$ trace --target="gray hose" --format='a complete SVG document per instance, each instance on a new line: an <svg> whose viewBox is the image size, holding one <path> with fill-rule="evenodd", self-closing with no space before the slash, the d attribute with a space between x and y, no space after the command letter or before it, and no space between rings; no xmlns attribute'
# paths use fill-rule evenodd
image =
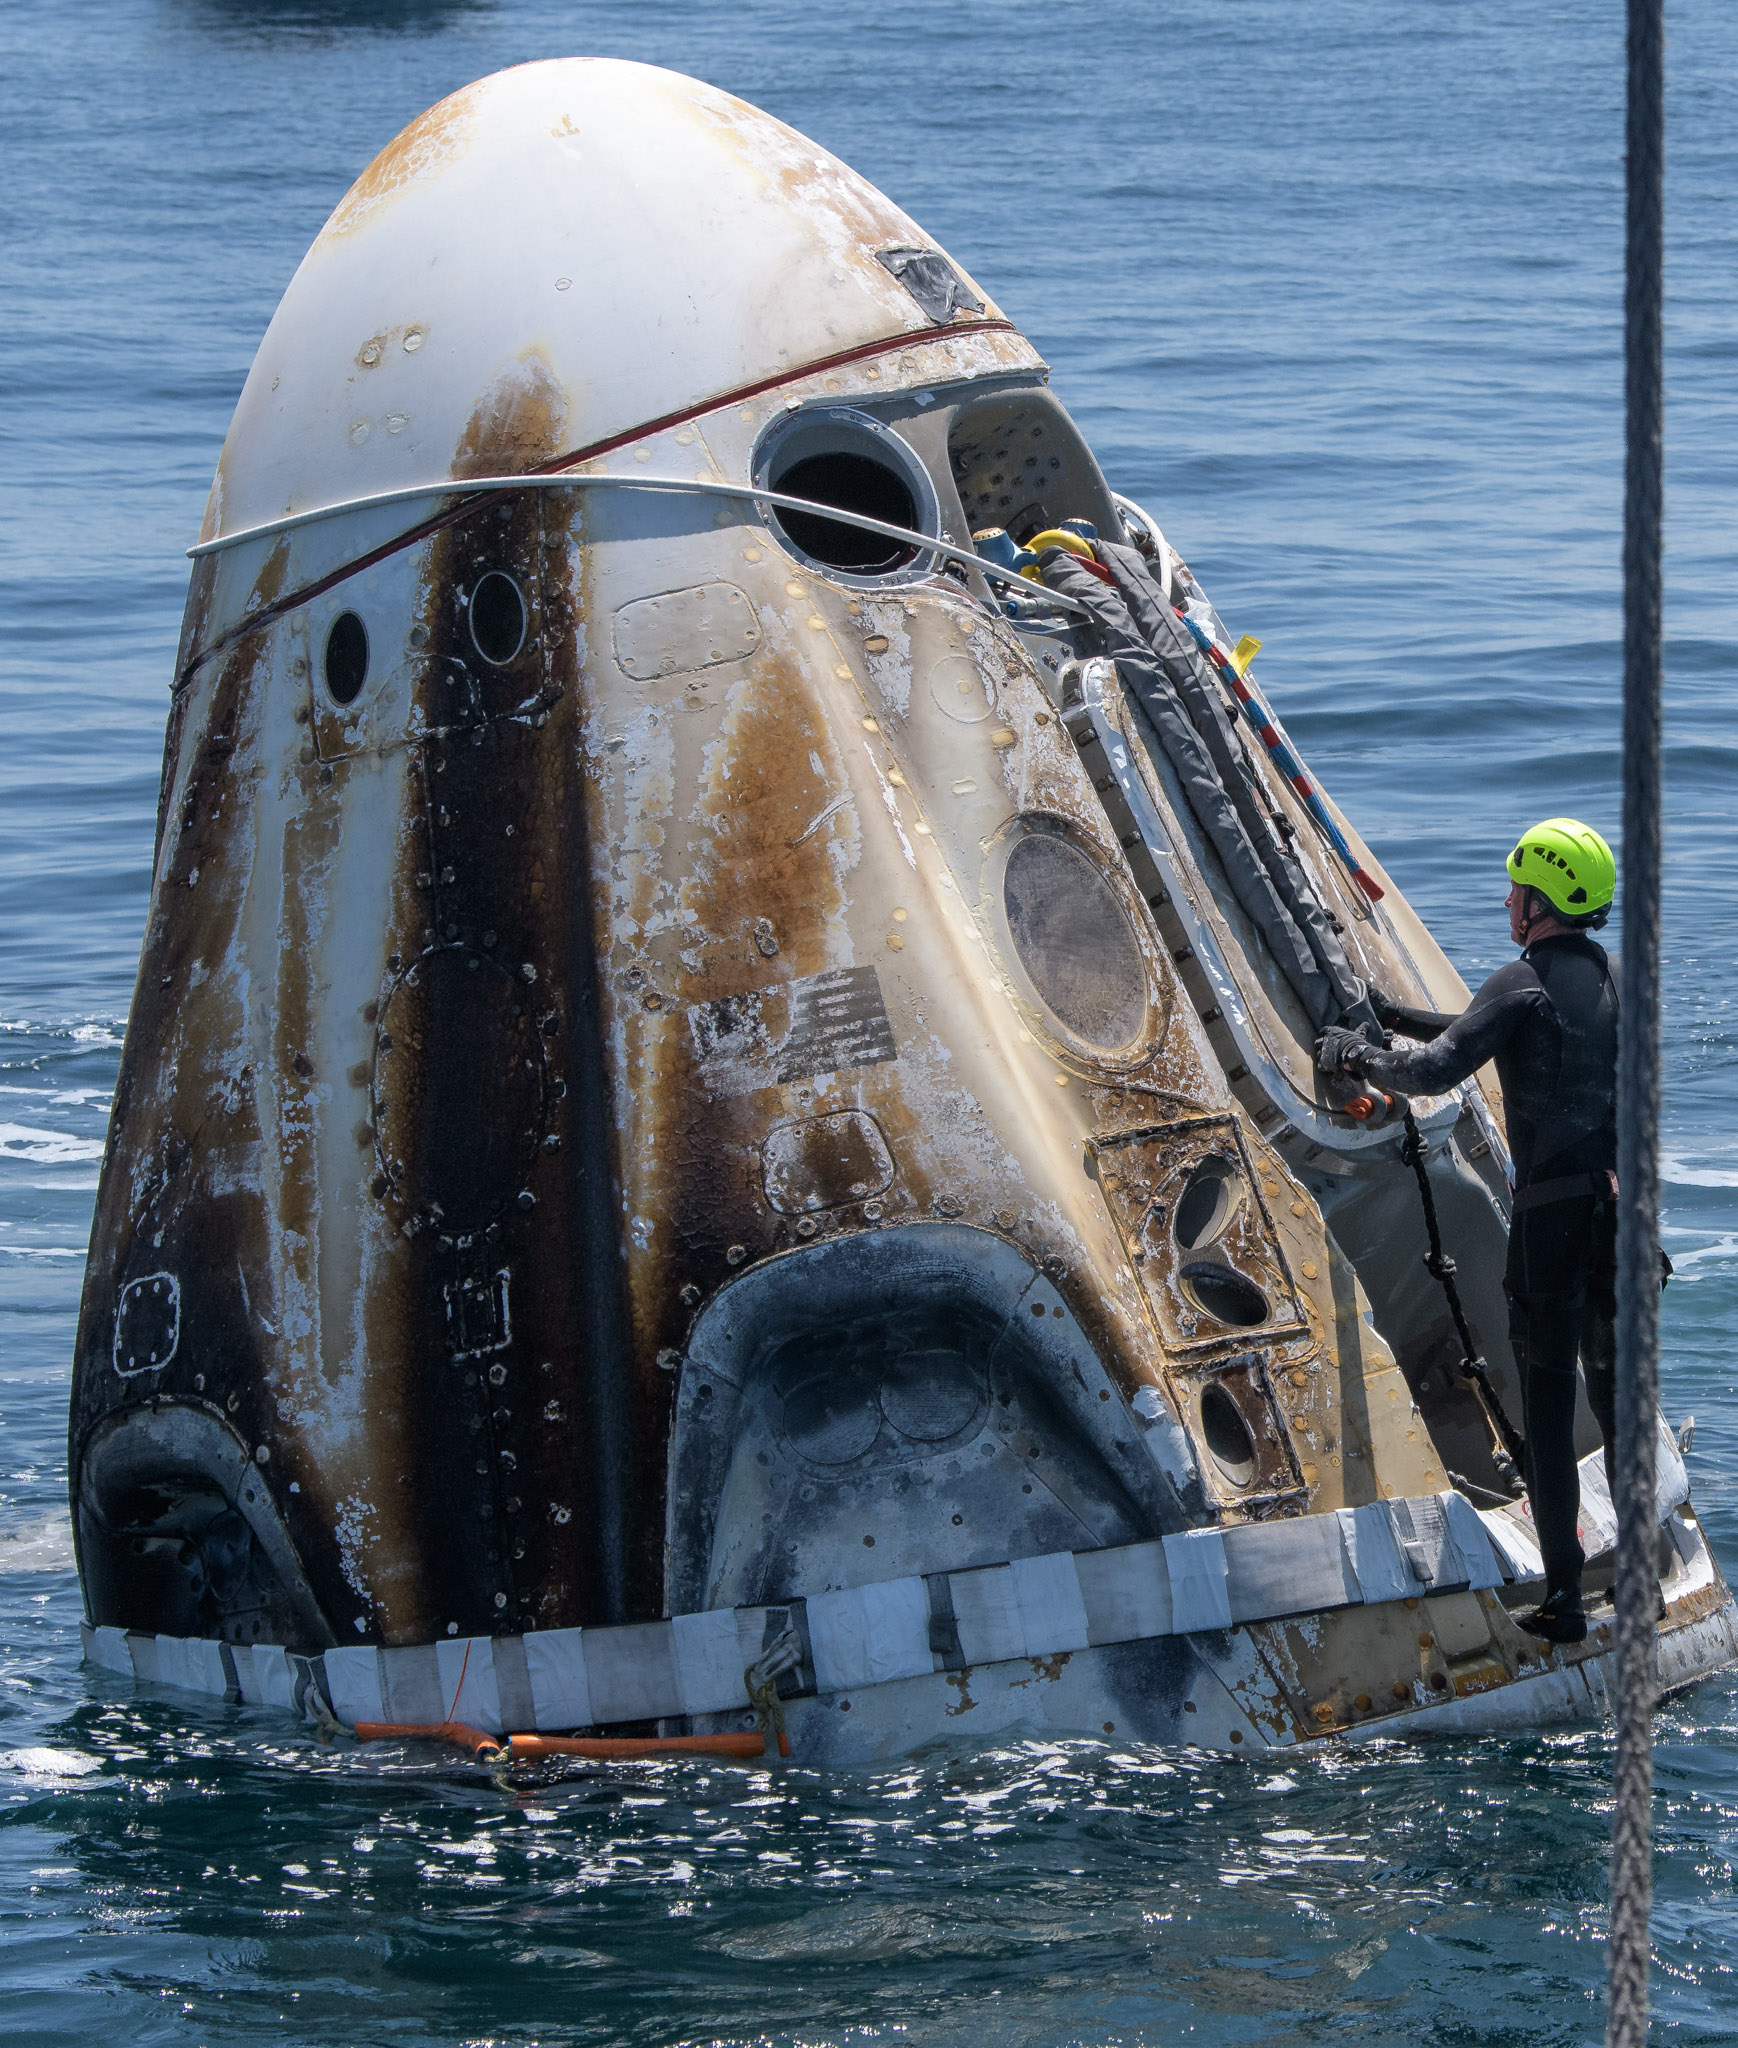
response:
<svg viewBox="0 0 1738 2048"><path fill-rule="evenodd" d="M1373 1014L1361 1008L1367 991L1348 960L1340 938L1301 865L1283 839L1272 812L1260 801L1261 784L1218 680L1162 592L1152 565L1132 548L1100 540L1098 551L1212 758L1249 841L1333 991L1343 1017L1374 1021Z"/></svg>
<svg viewBox="0 0 1738 2048"><path fill-rule="evenodd" d="M1060 547L1047 549L1039 560L1044 582L1090 611L1099 650L1116 664L1118 676L1154 734L1181 787L1184 801L1219 861L1231 893L1258 933L1316 1030L1354 1014L1366 992L1340 958L1344 980L1328 973L1263 854L1261 839L1276 837L1245 786L1248 770L1233 754L1228 724L1221 719L1225 774L1212 743L1213 724L1203 705L1204 734L1170 671L1165 623L1176 623L1165 605L1144 601L1158 592L1143 570L1138 579L1112 556L1108 568L1128 583L1135 605ZM1296 889L1308 894L1300 869L1286 857ZM1260 817L1254 844L1245 811ZM1190 673L1178 649L1177 673ZM1186 654L1198 660L1191 643Z"/></svg>

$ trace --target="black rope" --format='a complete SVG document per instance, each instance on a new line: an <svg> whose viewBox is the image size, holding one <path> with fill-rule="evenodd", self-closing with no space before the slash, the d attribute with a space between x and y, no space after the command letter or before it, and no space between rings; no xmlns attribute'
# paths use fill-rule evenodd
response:
<svg viewBox="0 0 1738 2048"><path fill-rule="evenodd" d="M1517 1488L1524 1465L1524 1441L1508 1417L1487 1366L1476 1344L1456 1286L1456 1263L1444 1250L1433 1191L1425 1165L1425 1144L1409 1105L1404 1112L1405 1135L1400 1157L1412 1168L1419 1187L1430 1248L1424 1263L1443 1289L1463 1353L1457 1371L1475 1386L1499 1442L1494 1459L1499 1479Z"/></svg>
<svg viewBox="0 0 1738 2048"><path fill-rule="evenodd" d="M1663 419L1663 0L1628 0L1625 400L1623 812L1624 883L1618 1072L1618 1234L1616 1416L1616 1739L1607 2048L1646 2048L1651 1892L1652 1711L1656 1690L1655 1637L1658 1585L1655 1455L1658 1402L1658 1276L1661 828Z"/></svg>

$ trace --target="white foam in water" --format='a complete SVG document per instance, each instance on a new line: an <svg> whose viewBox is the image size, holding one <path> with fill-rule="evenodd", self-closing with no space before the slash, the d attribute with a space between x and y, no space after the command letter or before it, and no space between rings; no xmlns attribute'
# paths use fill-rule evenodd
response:
<svg viewBox="0 0 1738 2048"><path fill-rule="evenodd" d="M39 1129L32 1126L0 1122L0 1157L36 1164L79 1164L100 1161L104 1140Z"/></svg>
<svg viewBox="0 0 1738 2048"><path fill-rule="evenodd" d="M1686 1251L1670 1250L1674 1282L1681 1280L1691 1284L1714 1275L1695 1271L1697 1267L1721 1265L1738 1256L1738 1233L1722 1233L1711 1242Z"/></svg>
<svg viewBox="0 0 1738 2048"><path fill-rule="evenodd" d="M75 1022L39 1022L27 1019L0 1018L0 1032L56 1040L68 1040L81 1046L101 1045L121 1048L126 1018L109 1020L88 1018Z"/></svg>
<svg viewBox="0 0 1738 2048"><path fill-rule="evenodd" d="M101 1770L100 1760L82 1753L45 1746L31 1746L5 1752L5 1761L8 1768L37 1783L60 1781L85 1777Z"/></svg>
<svg viewBox="0 0 1738 2048"><path fill-rule="evenodd" d="M55 1572L72 1569L75 1561L70 1517L63 1511L18 1527L0 1529L0 1576L40 1572Z"/></svg>
<svg viewBox="0 0 1738 2048"><path fill-rule="evenodd" d="M45 1089L41 1086L29 1087L12 1084L0 1084L0 1095L25 1096L38 1103L50 1106L81 1106L95 1101L107 1107L113 1095L109 1088L87 1087Z"/></svg>
<svg viewBox="0 0 1738 2048"><path fill-rule="evenodd" d="M1691 1163L1671 1155L1663 1155L1661 1162L1662 1179L1669 1186L1718 1188L1738 1188L1738 1169Z"/></svg>

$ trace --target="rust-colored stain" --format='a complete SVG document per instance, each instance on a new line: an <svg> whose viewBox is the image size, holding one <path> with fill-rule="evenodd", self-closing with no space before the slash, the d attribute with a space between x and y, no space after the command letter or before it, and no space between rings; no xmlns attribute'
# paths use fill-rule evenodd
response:
<svg viewBox="0 0 1738 2048"><path fill-rule="evenodd" d="M478 106L486 94L488 81L481 81L448 96L413 121L382 150L363 171L328 220L322 235L344 235L368 219L391 195L448 164L461 154L469 140Z"/></svg>
<svg viewBox="0 0 1738 2048"><path fill-rule="evenodd" d="M498 378L476 407L453 453L449 474L461 478L518 473L547 464L564 446L568 410L566 393L546 362L536 353L528 353Z"/></svg>
<svg viewBox="0 0 1738 2048"><path fill-rule="evenodd" d="M252 1450L319 1603L342 1636L396 1641L623 1618L630 1598L629 1528L656 1527L667 1384L643 1418L626 1388L612 1163L615 1114L598 1035L589 898L583 886L587 821L573 664L579 635L564 576L543 577L543 505L529 497L478 507L430 548L419 606L428 644L413 683L406 765L403 812L388 902L357 892L343 861L341 822L350 785L379 771L356 752L328 762L307 744L280 801L261 784L277 647L268 635L241 642L208 682L179 697L169 739L175 789L102 1196L81 1339L80 1403L72 1419L74 1471L92 1426L136 1399L107 1367L115 1295L143 1260L178 1276L183 1334L178 1356L148 1384L151 1400L205 1404ZM316 1049L327 1016L327 959L358 945L379 944L385 971L367 1006L376 1053L356 1071L326 1071ZM466 449L483 468L546 450L561 418L533 368L488 395L466 433ZM469 630L468 595L492 569L512 575L530 614L524 645L509 663L484 662ZM243 914L256 919L276 902L268 1057L246 1061L253 1025L238 981ZM656 1542L639 1544L637 1599L656 1603ZM274 600L286 550L278 550L256 596ZM282 817L277 848L255 843L274 812Z"/></svg>
<svg viewBox="0 0 1738 2048"><path fill-rule="evenodd" d="M1225 1388L1260 1448L1261 1486L1223 1492L1223 1514L1269 1514L1297 1488L1280 1384L1235 1329L1186 1324L1174 1243L1153 1221L1203 1155L1223 1155L1245 1194L1214 1255L1261 1286L1277 1314L1258 1339L1277 1373L1315 1372L1325 1330L1297 1316L1287 1244L1321 1245L1312 1207L1276 1236L1277 1165L1232 1113L1156 934L1136 916L1162 1023L1142 1060L1114 1080L1077 1073L1098 1188L1008 1137L987 1144L923 1021L974 929L995 931L974 846L923 836L944 810L910 726L933 713L834 688L853 660L882 662L860 604L818 582L693 703L649 694L618 734L610 711L587 502L528 495L478 504L430 538L415 601L420 638L403 734L358 740L318 693L282 820L269 1057L225 1078L222 1099L255 1148L247 1222L201 1233L237 1276L268 1275L238 1315L222 1305L222 1277L185 1263L189 1327L225 1332L226 1358L209 1376L232 1428L272 1447L268 1481L333 1628L392 1643L633 1618L661 1611L667 1444L675 1374L692 1321L736 1271L814 1236L941 1216L1014 1237L1054 1286L1125 1393L1161 1377L1187 1422L1203 1375ZM170 737L187 821L153 911L156 971L200 985L176 1023L218 1049L248 1041L242 1018L180 956L203 929L233 951L243 900L230 880L261 808L256 732L274 641L241 641L204 691L180 694ZM897 1056L810 1084L799 1077L722 1090L698 1052L696 1014L741 998L776 1006L794 982L859 965L855 866L891 808L909 861L910 945L879 969ZM1072 747L1021 657L947 591L913 593L875 615L929 653L970 646L992 682L983 766L995 818L1040 809L1116 855ZM855 1198L814 1216L767 1199L766 1133L846 1111L873 1119L894 1168L871 1213ZM461 474L533 466L561 444L564 402L542 360L528 356L481 398L454 454ZM330 949L368 929L383 961L364 1013L373 1056L334 1072L318 1057ZM400 806L387 899L350 900L343 865L344 806L375 786ZM135 1159L135 1232L212 1138L188 1101L181 1129ZM470 623L470 596L490 573L511 577L528 613L523 644L503 663L484 659ZM189 1059L174 1080L207 1119L218 1092ZM175 1041L142 987L140 1043ZM172 885L200 865L196 918ZM210 579L195 579L189 634L200 632ZM133 1146L124 1076L116 1144ZM282 551L257 598L277 601Z"/></svg>
<svg viewBox="0 0 1738 2048"><path fill-rule="evenodd" d="M615 949L607 999L623 1061L622 1151L631 1207L629 1266L641 1378L657 1382L656 1355L681 1342L692 1314L679 1300L682 1286L709 1296L731 1271L730 1250L758 1258L786 1237L786 1225L765 1199L757 1147L767 1123L782 1120L781 1089L713 1100L698 1067L689 1007L778 989L829 966L844 903L826 836L793 842L837 786L843 764L800 664L773 647L745 669L709 739L698 783L674 797L661 829L645 820L649 838L631 886L632 923L690 935L680 954ZM762 928L776 934L777 954L769 958L755 939ZM633 1217L644 1217L646 1243L638 1243Z"/></svg>

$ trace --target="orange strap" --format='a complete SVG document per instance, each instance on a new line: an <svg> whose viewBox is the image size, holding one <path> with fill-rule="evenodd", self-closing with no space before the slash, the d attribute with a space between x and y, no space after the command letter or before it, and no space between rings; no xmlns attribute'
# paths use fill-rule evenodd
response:
<svg viewBox="0 0 1738 2048"><path fill-rule="evenodd" d="M589 1738L514 1734L507 1738L508 1753L514 1762L558 1755L572 1755L605 1758L644 1757L665 1754L707 1754L745 1758L765 1755L764 1736L757 1732L651 1738Z"/></svg>
<svg viewBox="0 0 1738 2048"><path fill-rule="evenodd" d="M562 1755L576 1755L602 1759L645 1757L666 1754L706 1754L746 1758L765 1754L764 1737L758 1732L655 1738L589 1738L515 1734L498 1739L461 1722L449 1721L439 1724L401 1724L358 1721L354 1731L359 1742L404 1738L446 1742L469 1750L475 1756L495 1757L505 1752L512 1762Z"/></svg>
<svg viewBox="0 0 1738 2048"><path fill-rule="evenodd" d="M355 1724L355 1733L359 1742L408 1737L447 1742L468 1749L475 1755L498 1753L504 1745L497 1738L464 1723L450 1720L439 1724L418 1725L360 1721Z"/></svg>

